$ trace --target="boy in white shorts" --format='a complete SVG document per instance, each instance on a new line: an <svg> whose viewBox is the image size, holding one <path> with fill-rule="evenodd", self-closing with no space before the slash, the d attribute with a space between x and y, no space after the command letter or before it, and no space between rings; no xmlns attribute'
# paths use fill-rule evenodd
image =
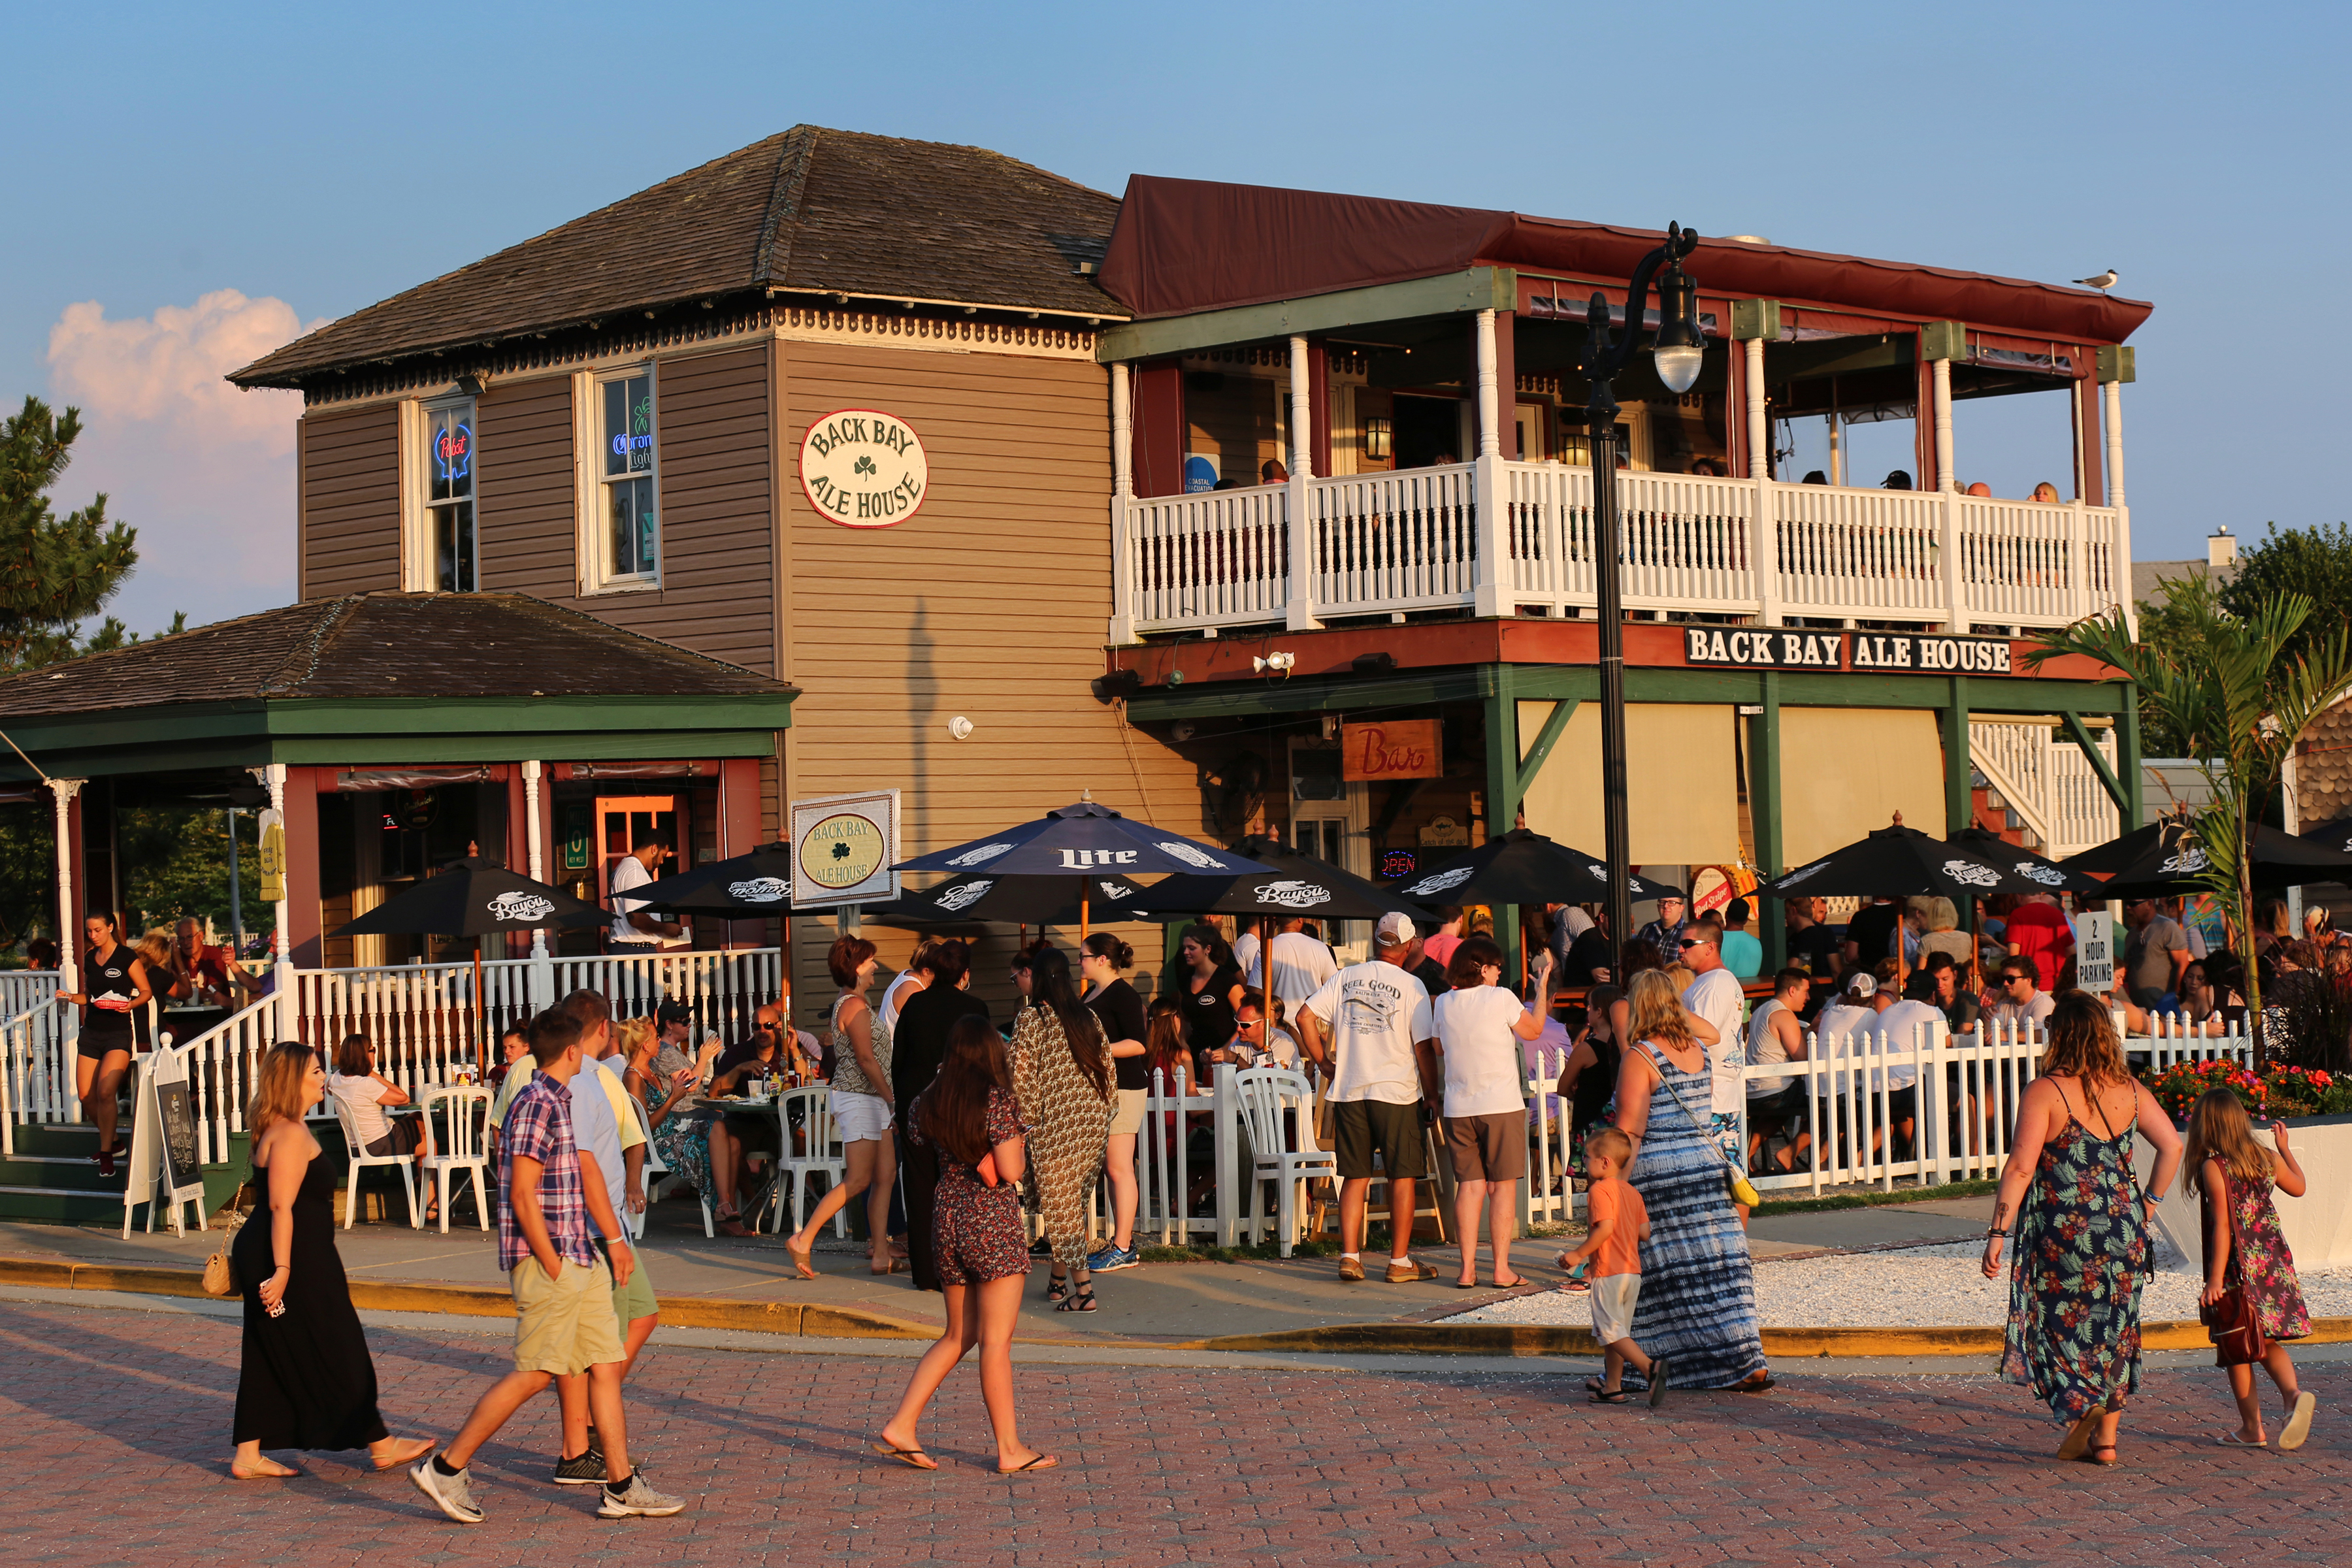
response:
<svg viewBox="0 0 2352 1568"><path fill-rule="evenodd" d="M1559 1257L1560 1267L1573 1269L1591 1259L1594 1275L1590 1294L1593 1341L1604 1350L1603 1377L1588 1383L1591 1403L1622 1404L1631 1396L1622 1386L1623 1370L1629 1363L1649 1380L1649 1403L1654 1408L1663 1403L1668 1369L1665 1357L1648 1357L1633 1341L1631 1331L1642 1281L1639 1244L1650 1237L1650 1226L1643 1197L1622 1175L1633 1153L1632 1140L1615 1127L1597 1128L1587 1140L1584 1152L1591 1181L1588 1194L1589 1235L1581 1246Z"/></svg>

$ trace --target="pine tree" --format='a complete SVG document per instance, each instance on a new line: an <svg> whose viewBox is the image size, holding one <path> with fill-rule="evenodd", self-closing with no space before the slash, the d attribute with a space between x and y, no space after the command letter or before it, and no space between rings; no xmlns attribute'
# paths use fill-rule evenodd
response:
<svg viewBox="0 0 2352 1568"><path fill-rule="evenodd" d="M117 647L126 640L122 626L110 616L87 645L78 637L78 626L110 600L136 564L135 529L106 520L104 493L64 518L55 515L48 494L68 464L81 426L78 409L68 407L58 418L45 403L28 395L19 414L0 424L0 670L14 671L48 664L96 647Z"/></svg>

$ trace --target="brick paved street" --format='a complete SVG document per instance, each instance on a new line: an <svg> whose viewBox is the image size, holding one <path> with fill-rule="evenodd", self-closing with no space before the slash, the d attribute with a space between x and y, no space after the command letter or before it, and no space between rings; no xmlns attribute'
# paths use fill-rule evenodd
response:
<svg viewBox="0 0 2352 1568"><path fill-rule="evenodd" d="M905 1362L654 1347L631 1384L632 1440L663 1488L695 1500L676 1520L609 1522L593 1518L593 1493L546 1486L553 1403L536 1404L477 1461L488 1524L467 1531L435 1515L403 1477L362 1474L364 1456L286 1457L313 1472L294 1483L228 1484L222 1477L237 1365L235 1321L17 1303L0 1320L0 1426L15 1561L89 1564L448 1563L928 1562L1048 1565L1091 1562L1711 1563L2222 1563L2338 1561L2351 1489L2338 1411L2352 1395L2343 1363L2312 1367L2307 1381L2324 1402L2315 1439L2297 1456L2225 1451L2210 1444L2229 1408L2216 1372L2156 1370L2126 1429L2127 1468L2111 1473L2048 1460L2056 1437L2018 1391L1982 1378L1791 1377L1769 1395L1682 1395L1664 1412L1587 1406L1579 1379L1545 1367L1524 1374L1026 1366L1018 1370L1025 1437L1063 1456L1061 1470L1010 1481L992 1474L974 1378L951 1379L926 1436L944 1468L929 1476L886 1466L863 1449L900 1388ZM499 1337L375 1329L370 1331L394 1431L446 1434L505 1359Z"/></svg>

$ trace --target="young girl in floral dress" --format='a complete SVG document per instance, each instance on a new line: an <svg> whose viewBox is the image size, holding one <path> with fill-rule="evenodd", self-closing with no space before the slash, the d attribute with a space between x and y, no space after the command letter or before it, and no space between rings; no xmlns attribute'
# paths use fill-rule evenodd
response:
<svg viewBox="0 0 2352 1568"><path fill-rule="evenodd" d="M2311 1322L2273 1199L2273 1188L2300 1198L2307 1182L2291 1150L2284 1122L2272 1123L2275 1155L2255 1141L2250 1118L2234 1091L2217 1088L2200 1096L2191 1112L2182 1177L2184 1190L2202 1197L2207 1279L2200 1305L2213 1304L2226 1290L2233 1250L2240 1280L2268 1346L2262 1362L2280 1392L2286 1415L2276 1447L2283 1451L2301 1447L2308 1434L2316 1400L2301 1388L2284 1341L2309 1336ZM2252 1364L2225 1364L2242 1426L2216 1439L2224 1446L2265 1447L2265 1429Z"/></svg>

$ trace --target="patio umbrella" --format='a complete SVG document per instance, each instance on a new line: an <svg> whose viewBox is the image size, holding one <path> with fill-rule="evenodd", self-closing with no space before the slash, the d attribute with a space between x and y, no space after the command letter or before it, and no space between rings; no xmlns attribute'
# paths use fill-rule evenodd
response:
<svg viewBox="0 0 2352 1568"><path fill-rule="evenodd" d="M2069 892L2085 896L2105 897L2098 879L2009 843L1998 835L1982 827L1972 826L1947 837L1946 842L1970 853L2024 879L2039 885L2039 891Z"/></svg>
<svg viewBox="0 0 2352 1568"><path fill-rule="evenodd" d="M2352 817L2343 817L2295 836L2303 842L2335 853L2352 855Z"/></svg>
<svg viewBox="0 0 2352 1568"><path fill-rule="evenodd" d="M2095 897L2112 900L2165 897L2207 891L2200 878L2209 864L2203 845L2187 822L2168 817L2071 858L2063 863L2069 869L2089 873L2112 873ZM2256 827L2249 861L2255 887L2278 889L2352 878L2352 855L2265 826Z"/></svg>
<svg viewBox="0 0 2352 1568"><path fill-rule="evenodd" d="M1388 893L1424 908L1452 905L1538 905L1552 902L1573 902L1602 895L1610 879L1605 862L1525 828L1516 828L1386 887ZM1628 898L1639 901L1677 890L1627 874Z"/></svg>
<svg viewBox="0 0 2352 1568"><path fill-rule="evenodd" d="M1244 837L1236 851L1271 868L1273 873L1226 874L1192 873L1168 878L1150 888L1146 902L1151 917L1164 922L1199 913L1334 919L1370 919L1392 911L1419 915L1420 908L1386 889L1313 856L1294 851L1265 837Z"/></svg>
<svg viewBox="0 0 2352 1568"><path fill-rule="evenodd" d="M1990 859L1976 847L1937 838L1902 825L1898 814L1894 824L1760 885L1755 891L1760 897L1858 896L1896 898L1915 896L1943 897L1958 902L1994 892L2038 892L2051 890L2042 879L2008 869L2017 854L2004 844L2000 860Z"/></svg>
<svg viewBox="0 0 2352 1568"><path fill-rule="evenodd" d="M745 854L698 866L629 891L628 898L646 900L646 907L733 919L787 918L791 911L793 864L790 843L780 842L760 847Z"/></svg>
<svg viewBox="0 0 2352 1568"><path fill-rule="evenodd" d="M866 906L861 918L922 929L992 921L1041 926L1080 923L1080 900L1061 878L1006 877L970 873L926 889L907 892L885 904ZM1146 889L1123 875L1089 873L1086 878L1087 900L1129 910Z"/></svg>
<svg viewBox="0 0 2352 1568"><path fill-rule="evenodd" d="M602 926L612 918L606 911L551 886L477 858L467 858L413 885L373 910L338 929L332 935L397 934L473 936L557 927ZM473 960L475 1008L479 1039L482 1016L481 957L478 942Z"/></svg>
<svg viewBox="0 0 2352 1568"><path fill-rule="evenodd" d="M1274 869L1240 855L1135 821L1105 805L1084 798L1034 820L968 843L898 863L894 869L960 873L983 870L997 879L1047 878L1063 879L1077 898L1082 942L1089 921L1090 877L1110 872L1127 876L1191 872L1269 873Z"/></svg>

